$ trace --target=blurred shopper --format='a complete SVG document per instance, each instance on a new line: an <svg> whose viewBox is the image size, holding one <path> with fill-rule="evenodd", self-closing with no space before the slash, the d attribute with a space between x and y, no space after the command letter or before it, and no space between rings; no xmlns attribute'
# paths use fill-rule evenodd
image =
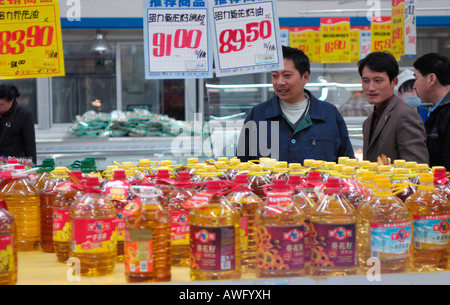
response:
<svg viewBox="0 0 450 305"><path fill-rule="evenodd" d="M401 159L408 161L415 161L419 163L428 163L428 152L426 144L426 135L423 122L417 111L411 107L407 105L394 94L394 89L398 82L399 67L397 61L390 53L382 52L373 52L363 59L359 61L358 66L359 73L362 78L362 87L368 103L374 106L373 111L363 123L363 158L372 162L376 162L384 155L392 160Z"/></svg>
<svg viewBox="0 0 450 305"><path fill-rule="evenodd" d="M445 166L448 172L450 169L450 76L450 63L448 58L438 53L429 53L417 59L414 64L416 81L414 87L419 98L426 103L430 103L434 105L430 111L430 115L426 123L427 143L430 157L429 162L429 166Z"/></svg>
<svg viewBox="0 0 450 305"><path fill-rule="evenodd" d="M36 148L34 122L31 111L25 107L18 104L17 99L21 96L18 88L12 85L0 84L0 156L22 158L30 159L36 165Z"/></svg>
<svg viewBox="0 0 450 305"><path fill-rule="evenodd" d="M414 85L415 81L414 72L408 69L407 69L398 75L398 83L395 89L397 96L401 99L407 104L417 110L423 121L425 123L428 118L429 114L429 110L421 106L422 102L416 93L414 89Z"/></svg>
<svg viewBox="0 0 450 305"><path fill-rule="evenodd" d="M283 46L284 69L279 71L272 71L272 84L276 94L270 99L252 108L245 121L241 133L238 145L237 155L242 161L257 160L261 157L268 157L291 163L303 163L304 159L313 159L336 162L340 156L346 156L354 158L354 154L345 122L337 109L333 104L319 100L308 91L304 89L309 80L310 74L310 65L309 58L300 50Z"/></svg>

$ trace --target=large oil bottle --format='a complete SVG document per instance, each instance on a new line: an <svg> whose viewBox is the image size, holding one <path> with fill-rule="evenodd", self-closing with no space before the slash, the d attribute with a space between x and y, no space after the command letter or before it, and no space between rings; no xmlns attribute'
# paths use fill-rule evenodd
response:
<svg viewBox="0 0 450 305"><path fill-rule="evenodd" d="M116 211L114 205L105 195L99 187L100 182L98 177L90 176L86 178L86 183L81 189L85 194L71 206L70 215L72 232L71 233L71 246L70 257L78 258L80 261L80 276L98 276L110 274L114 271L117 253Z"/></svg>
<svg viewBox="0 0 450 305"><path fill-rule="evenodd" d="M304 244L304 227L305 215L293 198L292 193L284 179L276 179L271 186L271 190L267 194L267 198L265 204L256 211L257 240L256 267L256 276L260 278L273 277L293 277L305 275Z"/></svg>
<svg viewBox="0 0 450 305"><path fill-rule="evenodd" d="M413 271L439 271L446 270L449 256L450 224L450 202L437 191L434 185L434 181L433 174L430 173L426 174L422 174L420 178L420 184L416 193L412 194L405 202L413 218L413 250L412 263Z"/></svg>
<svg viewBox="0 0 450 305"><path fill-rule="evenodd" d="M412 222L409 211L403 201L393 194L391 182L387 179L379 179L371 200L358 209L357 218L357 250L360 269L365 273L374 266L380 266L380 273L389 273L408 272L410 267L411 257L412 231Z"/></svg>
<svg viewBox="0 0 450 305"><path fill-rule="evenodd" d="M5 200L0 200L0 285L15 285L17 282L17 255L15 243L16 237L16 227L14 218L12 214L8 212Z"/></svg>
<svg viewBox="0 0 450 305"><path fill-rule="evenodd" d="M311 262L311 275L316 276L342 276L356 274L357 270L356 247L356 211L352 204L341 194L341 186L338 178L328 178L325 185L324 194L317 204L316 204L311 216L312 231L311 234L312 249Z"/></svg>
<svg viewBox="0 0 450 305"><path fill-rule="evenodd" d="M133 283L142 282L153 282L170 281L171 277L170 252L170 215L160 201L160 196L162 191L152 186L142 185L140 186L131 186L129 190L137 196L132 200L136 201L139 207L134 213L126 214L125 221L125 275L127 282Z"/></svg>
<svg viewBox="0 0 450 305"><path fill-rule="evenodd" d="M190 211L190 249L191 257L190 274L191 280L214 280L239 279L241 275L240 242L240 213L226 198L221 192L223 188L221 181L217 180L207 181L207 188L193 197L198 205Z"/></svg>

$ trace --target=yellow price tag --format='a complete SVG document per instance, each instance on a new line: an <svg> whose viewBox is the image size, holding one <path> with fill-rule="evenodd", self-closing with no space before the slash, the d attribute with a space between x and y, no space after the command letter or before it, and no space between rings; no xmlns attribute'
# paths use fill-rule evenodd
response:
<svg viewBox="0 0 450 305"><path fill-rule="evenodd" d="M29 78L56 76L65 76L62 42L62 37L59 10L59 4L57 0L0 0L0 79Z"/></svg>
<svg viewBox="0 0 450 305"><path fill-rule="evenodd" d="M321 50L322 62L327 63L350 62L350 55L351 47L349 38L350 36L350 18L321 18Z"/></svg>

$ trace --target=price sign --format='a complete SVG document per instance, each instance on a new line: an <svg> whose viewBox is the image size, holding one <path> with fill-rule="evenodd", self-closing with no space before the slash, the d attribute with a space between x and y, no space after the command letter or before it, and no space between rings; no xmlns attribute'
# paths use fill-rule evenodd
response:
<svg viewBox="0 0 450 305"><path fill-rule="evenodd" d="M400 60L405 53L405 39L404 35L405 15L405 0L392 0L392 15L391 13L392 19L392 52L396 59Z"/></svg>
<svg viewBox="0 0 450 305"><path fill-rule="evenodd" d="M215 1L215 4L210 3L210 14L215 17L211 19L211 27L215 51L215 67L217 76L222 76L251 73L256 73L266 71L280 70L284 67L282 56L281 45L278 20L274 1L255 0L247 4L233 4L237 1L226 0L221 1Z"/></svg>
<svg viewBox="0 0 450 305"><path fill-rule="evenodd" d="M415 57L417 53L416 50L416 42L417 38L416 29L416 19L415 0L405 0L405 57Z"/></svg>
<svg viewBox="0 0 450 305"><path fill-rule="evenodd" d="M391 52L392 47L391 16L383 16L379 17L373 17L371 24L371 52L380 51L386 51Z"/></svg>
<svg viewBox="0 0 450 305"><path fill-rule="evenodd" d="M321 50L322 62L327 63L350 62L350 54L351 48L349 39L350 31L350 18L321 18Z"/></svg>
<svg viewBox="0 0 450 305"><path fill-rule="evenodd" d="M197 4L194 8L189 1L182 1L177 5L172 5L174 1L161 1L158 6L151 1L144 0L144 33L145 51L146 79L202 78L208 78L212 77L212 55L207 28L208 24L208 11L204 2L192 2Z"/></svg>
<svg viewBox="0 0 450 305"><path fill-rule="evenodd" d="M308 57L311 62L321 62L320 54L321 52L321 48L320 27L316 26L301 26L297 27L290 27L290 43L291 47L299 49L303 51Z"/></svg>
<svg viewBox="0 0 450 305"><path fill-rule="evenodd" d="M32 1L22 0L8 1L0 0L0 79L34 78L38 77L61 76L65 76L59 8L58 0L36 0Z"/></svg>

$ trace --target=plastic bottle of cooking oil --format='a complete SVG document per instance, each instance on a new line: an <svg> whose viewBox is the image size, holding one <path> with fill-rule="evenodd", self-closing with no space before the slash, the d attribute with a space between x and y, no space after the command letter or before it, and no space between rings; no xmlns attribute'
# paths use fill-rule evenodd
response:
<svg viewBox="0 0 450 305"><path fill-rule="evenodd" d="M205 189L208 182L209 181L217 181L221 180L222 176L222 172L218 171L214 165L204 165L201 172L200 171L198 182L195 188L197 191L201 191Z"/></svg>
<svg viewBox="0 0 450 305"><path fill-rule="evenodd" d="M311 227L310 220L312 211L314 208L314 204L311 199L307 197L303 191L302 180L300 176L296 175L291 175L288 180L288 184L290 188L293 192L293 198L294 202L298 205L303 212L305 216L304 225L304 251L305 273L308 276L310 272L311 246Z"/></svg>
<svg viewBox="0 0 450 305"><path fill-rule="evenodd" d="M13 215L9 213L8 209L4 200L0 200L0 285L15 285L17 282L17 255L15 243L16 237L16 226L15 221Z"/></svg>
<svg viewBox="0 0 450 305"><path fill-rule="evenodd" d="M338 178L329 178L325 184L324 195L320 201L316 204L311 216L312 232L311 231L312 238L311 275L316 276L324 276L349 275L357 273L356 244L356 210L341 193L341 186Z"/></svg>
<svg viewBox="0 0 450 305"><path fill-rule="evenodd" d="M54 159L44 159L41 165L37 166L39 168L36 173L36 175L32 181L33 184L37 190L38 191L40 191L44 186L47 180L49 179L50 173L52 171L55 169L55 164Z"/></svg>
<svg viewBox="0 0 450 305"><path fill-rule="evenodd" d="M190 213L190 251L191 255L190 274L191 280L212 280L239 279L241 275L240 242L240 213L226 198L221 192L223 188L222 181L208 181L206 190L199 193L192 198L196 198L197 206Z"/></svg>
<svg viewBox="0 0 450 305"><path fill-rule="evenodd" d="M226 197L231 204L240 212L240 233L241 255L241 269L243 273L251 271L254 271L256 259L255 260L256 248L255 212L263 204L262 200L250 190L247 174L240 174L235 177L236 185L230 193Z"/></svg>
<svg viewBox="0 0 450 305"><path fill-rule="evenodd" d="M321 178L321 176L320 172L316 171L309 171L307 175L305 182L303 184L304 188L303 190L307 197L311 199L314 204L318 202L319 200L319 196L318 192L315 188L320 188L324 183Z"/></svg>
<svg viewBox="0 0 450 305"><path fill-rule="evenodd" d="M71 231L71 246L70 257L74 257L80 259L80 276L97 276L111 274L114 270L117 253L116 210L113 204L105 195L99 187L99 177L86 177L86 184L80 188L85 194L72 204L70 211Z"/></svg>
<svg viewBox="0 0 450 305"><path fill-rule="evenodd" d="M256 212L257 247L256 251L256 276L260 278L269 277L293 277L305 275L304 246L304 226L305 216L303 212L293 199L292 192L288 187L286 181L282 179L278 179L273 181L264 206L260 207Z"/></svg>
<svg viewBox="0 0 450 305"><path fill-rule="evenodd" d="M58 261L62 263L66 263L69 257L70 247L71 226L70 217L70 208L73 203L80 198L84 193L77 189L72 187L72 183L82 184L82 171L70 171L70 177L74 177L77 181L72 181L72 179L63 182L56 187L57 195L53 203L53 245Z"/></svg>
<svg viewBox="0 0 450 305"><path fill-rule="evenodd" d="M411 216L405 204L392 193L392 185L389 179L379 179L372 199L366 204L357 210L357 246L358 260L360 268L365 273L373 266L374 262L370 260L379 259L380 273L389 273L408 272L410 267L411 257L412 233L412 221Z"/></svg>
<svg viewBox="0 0 450 305"><path fill-rule="evenodd" d="M125 173L125 170L117 169L119 170L114 170L112 179L108 181L105 185L105 193L106 197L110 199L114 206L116 210L117 220L116 218L117 238L117 261L122 262L124 258L124 239L125 219L123 213L125 207L134 196L129 190L130 184Z"/></svg>
<svg viewBox="0 0 450 305"><path fill-rule="evenodd" d="M229 180L231 181L232 179L228 171L228 166L227 162L223 161L217 161L213 164L216 168L215 170L222 173L219 177L219 179L224 180Z"/></svg>
<svg viewBox="0 0 450 305"><path fill-rule="evenodd" d="M264 190L265 186L270 184L269 173L268 171L263 171L263 167L261 165L257 164L252 164L254 165L251 165L248 173L247 173L249 181L249 186L253 193L254 193L261 198L260 199L264 202L267 196Z"/></svg>
<svg viewBox="0 0 450 305"><path fill-rule="evenodd" d="M17 169L12 178L7 180L7 183L0 192L0 199L5 199L9 212L14 216L17 230L17 237L16 241L17 251L35 251L40 249L40 199L39 194L34 186L33 186L26 173L21 173L24 171L23 166L16 165Z"/></svg>
<svg viewBox="0 0 450 305"><path fill-rule="evenodd" d="M237 158L233 158L228 161L228 171L229 175L233 181L235 178L235 177L239 171L240 167L241 160Z"/></svg>
<svg viewBox="0 0 450 305"><path fill-rule="evenodd" d="M197 158L188 158L187 161L187 163L182 166L179 170L179 172L187 172L191 175L200 167L199 164L199 159Z"/></svg>
<svg viewBox="0 0 450 305"><path fill-rule="evenodd" d="M135 283L140 282L158 282L171 280L170 249L170 217L169 213L159 201L161 190L152 186L140 185L142 186L131 186L130 190L136 194L136 199L139 203L139 209L131 215L126 216L125 235L125 275L127 282Z"/></svg>
<svg viewBox="0 0 450 305"><path fill-rule="evenodd" d="M437 191L444 197L448 200L450 200L450 184L449 173L447 172L445 167L433 167L434 177L434 183Z"/></svg>
<svg viewBox="0 0 450 305"><path fill-rule="evenodd" d="M278 179L283 179L287 181L288 181L289 175L289 170L288 163L285 161L278 161L272 169L269 178L272 181Z"/></svg>
<svg viewBox="0 0 450 305"><path fill-rule="evenodd" d="M64 182L69 180L69 176L66 167L57 167L52 171L50 172L47 180L42 188L39 193L40 195L40 215L41 219L40 223L41 227L41 240L40 244L42 252L54 253L53 236L53 218L54 214L53 211L54 203L58 194L57 188Z"/></svg>
<svg viewBox="0 0 450 305"><path fill-rule="evenodd" d="M446 270L447 266L449 254L450 226L450 202L437 192L434 183L433 174L422 174L420 180L420 185L416 193L412 194L405 202L413 218L413 250L412 263L413 271L427 271Z"/></svg>
<svg viewBox="0 0 450 305"><path fill-rule="evenodd" d="M170 173L169 169L159 168L157 171L156 177L154 177L153 182L154 180L154 185L157 189L161 190L161 196L160 200L164 207L167 208L168 201L167 198L167 194L169 194L175 188L174 184L174 180L170 174Z"/></svg>
<svg viewBox="0 0 450 305"><path fill-rule="evenodd" d="M195 190L191 181L191 177L188 171L183 171L178 173L176 188L167 195L168 201L168 209L171 219L171 226L170 239L171 243L170 247L171 263L172 266L188 267L190 258L190 250L189 246L190 240L189 223L189 214L194 205L190 200L193 196L197 194L197 190Z"/></svg>
<svg viewBox="0 0 450 305"><path fill-rule="evenodd" d="M363 191L363 187L358 180L356 176L356 172L355 167L351 166L345 166L342 170L342 174L345 176L341 180L341 182L344 186L342 193L344 196L356 209L361 201L365 198ZM347 162L350 160L355 160L353 159L348 159Z"/></svg>
<svg viewBox="0 0 450 305"><path fill-rule="evenodd" d="M393 174L391 177L391 181L394 187L398 189L395 193L396 196L404 202L405 202L407 198L416 192L416 187L410 184L408 179L409 177L407 170L403 167L394 167L393 170Z"/></svg>

